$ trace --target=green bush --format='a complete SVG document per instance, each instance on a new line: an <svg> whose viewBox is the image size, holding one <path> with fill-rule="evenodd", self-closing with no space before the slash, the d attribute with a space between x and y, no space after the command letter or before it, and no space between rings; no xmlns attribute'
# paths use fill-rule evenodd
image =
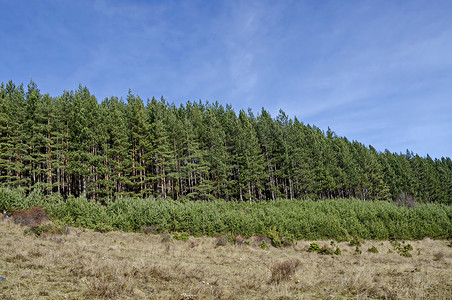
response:
<svg viewBox="0 0 452 300"><path fill-rule="evenodd" d="M319 254L326 255L333 255L334 253L333 249L328 247L325 245L323 245L318 252Z"/></svg>
<svg viewBox="0 0 452 300"><path fill-rule="evenodd" d="M374 246L373 246L367 250L368 252L375 253L379 253L378 249Z"/></svg>
<svg viewBox="0 0 452 300"><path fill-rule="evenodd" d="M354 253L354 255L358 255L362 254L362 250L358 247L360 246L356 246Z"/></svg>
<svg viewBox="0 0 452 300"><path fill-rule="evenodd" d="M413 248L411 244L406 244L406 246L404 241L403 240L401 244L399 241L393 240L395 241L391 241L392 247L393 245L394 250L402 256L407 257L412 257L412 255L410 252L411 250L412 252Z"/></svg>
<svg viewBox="0 0 452 300"><path fill-rule="evenodd" d="M354 246L361 247L362 243L362 240L356 237L355 237L350 241L349 245L352 246Z"/></svg>
<svg viewBox="0 0 452 300"><path fill-rule="evenodd" d="M110 225L102 223L97 223L99 224L94 224L92 227L95 231L103 233L111 231L113 231L113 229Z"/></svg>
<svg viewBox="0 0 452 300"><path fill-rule="evenodd" d="M307 251L310 252L316 252L316 253L320 252L320 248L318 244L316 243L311 243Z"/></svg>
<svg viewBox="0 0 452 300"><path fill-rule="evenodd" d="M280 239L278 231L276 230L276 226L273 226L271 229L267 230L267 232L266 236L270 239L272 246L277 247L281 247L282 245L281 239Z"/></svg>
<svg viewBox="0 0 452 300"><path fill-rule="evenodd" d="M260 248L264 250L269 250L269 247L263 239L260 245Z"/></svg>
<svg viewBox="0 0 452 300"><path fill-rule="evenodd" d="M427 236L434 238L452 238L452 207L441 204L420 204L411 208L384 201L364 201L356 199L337 199L316 201L306 200L300 201L280 200L269 202L264 201L255 203L231 201L189 201L183 202L166 199L121 198L115 201L107 200L101 203L81 197L76 198L70 195L65 201L59 195L45 196L37 188L27 196L24 190L0 188L0 208L10 212L38 205L42 206L53 219L57 219L66 224L102 231L116 230L139 231L151 225L153 233L172 232L189 232L194 236L213 236L220 233L228 233L232 236L240 235L246 238L262 235L269 238L274 247L291 244L296 240L319 240L334 239L338 241L350 240L350 236L354 237L351 243L354 247L362 243L361 239L421 239Z"/></svg>
<svg viewBox="0 0 452 300"><path fill-rule="evenodd" d="M188 241L189 239L189 234L185 232L181 232L183 233L178 234L180 233L175 233L173 236L173 237L175 240Z"/></svg>
<svg viewBox="0 0 452 300"><path fill-rule="evenodd" d="M0 209L2 213L4 209L5 211L10 212L21 209L25 209L29 208L26 204L25 197L26 199L25 192L23 189L12 189L4 188L0 187Z"/></svg>

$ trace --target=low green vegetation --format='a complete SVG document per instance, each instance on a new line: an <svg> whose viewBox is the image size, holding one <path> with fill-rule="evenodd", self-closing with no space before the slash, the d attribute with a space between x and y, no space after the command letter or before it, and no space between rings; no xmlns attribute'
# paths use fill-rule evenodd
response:
<svg viewBox="0 0 452 300"><path fill-rule="evenodd" d="M378 249L374 246L373 246L367 250L368 252L375 253L379 253Z"/></svg>
<svg viewBox="0 0 452 300"><path fill-rule="evenodd" d="M360 246L356 246L355 250L353 254L355 255L359 255L362 254L362 250L358 247Z"/></svg>
<svg viewBox="0 0 452 300"><path fill-rule="evenodd" d="M412 257L411 250L412 252L413 248L411 244L406 244L405 241L400 242L396 240L392 240L391 243L395 251L401 255L401 256L408 257Z"/></svg>
<svg viewBox="0 0 452 300"><path fill-rule="evenodd" d="M321 248L317 243L312 242L314 243L311 243L307 251L310 252L317 253L323 255L341 255L341 251L340 248L335 245L333 241L331 244L331 247L326 246L328 245L323 245ZM335 246L335 250L334 248Z"/></svg>
<svg viewBox="0 0 452 300"><path fill-rule="evenodd" d="M384 201L364 201L356 199L340 199L315 201L309 200L284 200L255 202L215 201L192 201L182 202L164 199L123 198L101 204L82 197L77 198L70 196L65 200L59 196L46 196L35 190L27 196L23 191L0 188L0 208L10 212L34 206L42 206L53 219L69 225L90 228L99 231L121 230L128 231L142 231L146 227L152 228L154 233L173 232L184 232L194 236L213 236L219 233L238 235L245 237L261 235L269 238L273 246L283 246L285 241L331 239L338 241L351 241L355 245L361 244L361 239L393 240L397 239L412 240L426 237L448 239L452 238L452 207L441 204L420 204L411 208Z"/></svg>
<svg viewBox="0 0 452 300"><path fill-rule="evenodd" d="M260 245L260 248L264 250L269 250L269 246L267 244L263 239Z"/></svg>
<svg viewBox="0 0 452 300"><path fill-rule="evenodd" d="M179 233L176 232L173 236L173 237L175 240L188 241L189 239L189 234L185 232Z"/></svg>
<svg viewBox="0 0 452 300"><path fill-rule="evenodd" d="M350 246L354 246L361 247L362 243L361 239L359 239L359 238L355 236L350 242Z"/></svg>
<svg viewBox="0 0 452 300"><path fill-rule="evenodd" d="M307 251L310 252L318 252L316 253L320 252L320 248L318 244L313 242L314 243L311 243Z"/></svg>

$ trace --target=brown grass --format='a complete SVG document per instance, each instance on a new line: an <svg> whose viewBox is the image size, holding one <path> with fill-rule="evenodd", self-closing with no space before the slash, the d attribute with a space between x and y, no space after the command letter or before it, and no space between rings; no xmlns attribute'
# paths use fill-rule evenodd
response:
<svg viewBox="0 0 452 300"><path fill-rule="evenodd" d="M102 233L71 228L69 234L23 235L24 227L3 220L0 224L0 276L5 277L6 281L0 281L0 299L449 299L452 294L452 248L447 247L447 241L426 239L421 241L409 241L413 248L411 258L400 256L397 252L387 253L393 246L387 241L367 241L361 246L362 254L353 256L355 248L347 242L336 243L342 250L342 256L321 255L307 252L310 241L302 241L292 247L264 250L259 248L259 239L248 239L250 244L234 245L230 243L217 247L218 240L214 238L192 238L188 241L163 241L161 236L149 234L116 232ZM378 247L379 253L366 252L373 246ZM316 241L320 245L329 245L330 241Z"/></svg>
<svg viewBox="0 0 452 300"><path fill-rule="evenodd" d="M270 282L274 282L279 283L284 280L290 280L295 273L298 268L301 262L297 259L290 259L283 262L275 264L271 269L271 278Z"/></svg>
<svg viewBox="0 0 452 300"><path fill-rule="evenodd" d="M36 226L48 221L49 221L49 217L42 207L33 207L26 210L19 210L12 213L12 219L14 223L26 226Z"/></svg>

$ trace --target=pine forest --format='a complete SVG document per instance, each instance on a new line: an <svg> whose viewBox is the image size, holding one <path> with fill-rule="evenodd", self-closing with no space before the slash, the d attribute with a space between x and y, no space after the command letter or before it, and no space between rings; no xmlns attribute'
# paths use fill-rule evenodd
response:
<svg viewBox="0 0 452 300"><path fill-rule="evenodd" d="M122 198L161 198L185 201L194 200L208 201L218 199L254 202L281 199L309 199L356 198L364 200L387 200L405 203L422 203L433 202L452 204L452 160L448 157L439 158L422 157L408 150L404 153L380 152L370 146L338 136L331 130L323 131L296 118L290 118L282 111L274 117L264 109L255 114L250 110L235 112L231 106L199 101L186 103L178 107L162 98L158 100L154 98L144 101L130 91L125 99L113 97L100 101L82 85L75 91L66 91L56 98L42 93L32 80L27 87L10 82L0 84L0 187L12 189L21 189L28 193L39 188L44 195L61 194L65 199L71 195L101 203Z"/></svg>

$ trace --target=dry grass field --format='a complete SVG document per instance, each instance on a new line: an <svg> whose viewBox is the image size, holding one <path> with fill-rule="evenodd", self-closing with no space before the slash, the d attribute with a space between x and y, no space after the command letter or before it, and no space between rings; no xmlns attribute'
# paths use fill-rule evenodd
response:
<svg viewBox="0 0 452 300"><path fill-rule="evenodd" d="M228 244L221 246L221 238L191 238L187 241L168 240L168 236L118 232L102 233L72 228L63 233L44 234L39 237L33 234L24 235L25 226L14 224L9 220L1 220L0 225L0 276L7 279L0 281L0 299L452 299L452 249L445 240L434 240L410 241L412 257L403 257L396 253L389 241L366 241L361 247L362 254L354 254L356 248L347 242L337 243L343 252L341 256L323 255L307 252L310 242L302 241L293 246L282 248L261 249L256 238L248 240L249 244L236 245ZM366 251L374 245L380 253L371 253ZM319 246L330 245L330 241L318 241Z"/></svg>

